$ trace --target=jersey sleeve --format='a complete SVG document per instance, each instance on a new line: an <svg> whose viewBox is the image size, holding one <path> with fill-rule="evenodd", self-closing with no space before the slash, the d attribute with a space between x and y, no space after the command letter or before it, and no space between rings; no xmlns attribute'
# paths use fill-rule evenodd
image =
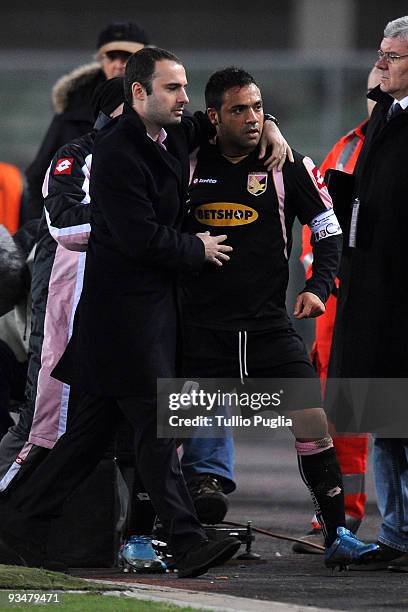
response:
<svg viewBox="0 0 408 612"><path fill-rule="evenodd" d="M295 164L285 164L284 171L284 177L291 203L296 214L302 224L307 225L310 231L303 229L303 260L308 273L305 286L301 292L309 291L317 295L324 302L328 299L334 283L340 259L342 242L341 229L334 213L332 201L323 178L318 169L310 158L301 156L295 152ZM307 248L307 241L311 247L311 252ZM309 266L313 262L311 273Z"/></svg>
<svg viewBox="0 0 408 612"><path fill-rule="evenodd" d="M214 127L209 120L206 114L200 111L195 112L194 115L187 111L185 111L182 118L181 125L181 130L184 134L189 153L193 152L198 146L207 142L217 134ZM169 128L169 133L177 134L174 128ZM177 125L177 130L180 128Z"/></svg>
<svg viewBox="0 0 408 612"><path fill-rule="evenodd" d="M333 208L333 204L326 185L322 176L318 168L310 158L301 156L294 151L295 161L293 164L285 163L283 170L285 189L289 196L291 204L297 217L303 225L308 224L318 215L323 212Z"/></svg>
<svg viewBox="0 0 408 612"><path fill-rule="evenodd" d="M43 190L45 213L50 233L56 241L69 250L82 251L86 250L91 227L90 226L89 186L90 170L92 156L79 145L69 144L58 150L47 171L43 185Z"/></svg>

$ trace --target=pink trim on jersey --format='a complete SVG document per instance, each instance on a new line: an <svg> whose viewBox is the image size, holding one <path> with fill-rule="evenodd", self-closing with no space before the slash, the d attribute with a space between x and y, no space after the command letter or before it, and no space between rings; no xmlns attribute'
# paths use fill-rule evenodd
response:
<svg viewBox="0 0 408 612"><path fill-rule="evenodd" d="M54 227L52 224L50 214L45 206L45 215L49 231L53 238L67 250L78 251L86 251L91 230L90 222L74 226L70 226L61 228Z"/></svg>
<svg viewBox="0 0 408 612"><path fill-rule="evenodd" d="M42 186L42 194L44 199L46 198L48 194L49 178L51 167L51 163L46 172Z"/></svg>
<svg viewBox="0 0 408 612"><path fill-rule="evenodd" d="M73 330L74 318L75 314L82 291L84 277L84 273L86 257L86 253L81 253L78 260L76 283L74 294L74 301L68 333L68 338L71 338ZM66 429L70 392L70 387L68 384L64 384L62 395L60 415L58 430L58 438L65 433Z"/></svg>
<svg viewBox="0 0 408 612"><path fill-rule="evenodd" d="M72 321L78 299L78 268L83 255L72 251L68 251L59 244L56 251L48 289L48 295L44 325L44 338L41 355L41 366L38 378L35 411L29 442L47 448L52 448L61 434L60 426L61 412L67 402L65 384L51 377L51 372L62 355L72 332ZM80 281L82 286L82 277Z"/></svg>
<svg viewBox="0 0 408 612"><path fill-rule="evenodd" d="M192 185L191 184L197 164L198 159L197 158L199 148L198 146L191 154L190 152L189 161L189 172L190 170L189 179L189 185Z"/></svg>
<svg viewBox="0 0 408 612"><path fill-rule="evenodd" d="M303 157L303 163L315 187L324 206L328 209L333 208L333 203L322 176L323 186L319 185L317 181L313 171L320 173L320 172L314 163L313 160L308 157Z"/></svg>
<svg viewBox="0 0 408 612"><path fill-rule="evenodd" d="M55 240L63 247L68 250L74 251L78 251L82 252L87 250L88 243L91 229L90 228L90 224L85 224L82 226L78 226L68 229L74 230L78 230L68 234L63 234L63 233L56 235L52 234Z"/></svg>
<svg viewBox="0 0 408 612"><path fill-rule="evenodd" d="M284 243L284 252L286 259L288 258L287 249L287 236L285 220L285 188L283 178L283 173L275 168L272 169L272 175L278 199L279 213Z"/></svg>

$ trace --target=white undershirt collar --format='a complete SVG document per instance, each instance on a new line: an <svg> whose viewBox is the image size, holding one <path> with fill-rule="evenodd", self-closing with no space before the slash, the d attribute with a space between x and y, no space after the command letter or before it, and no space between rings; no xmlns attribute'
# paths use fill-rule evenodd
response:
<svg viewBox="0 0 408 612"><path fill-rule="evenodd" d="M400 105L403 110L405 110L408 106L408 95L400 100L394 99L393 105L395 105L397 103Z"/></svg>

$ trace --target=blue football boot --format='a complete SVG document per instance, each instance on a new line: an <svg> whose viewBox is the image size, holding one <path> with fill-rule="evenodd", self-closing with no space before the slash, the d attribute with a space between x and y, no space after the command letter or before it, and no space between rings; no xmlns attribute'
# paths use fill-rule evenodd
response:
<svg viewBox="0 0 408 612"><path fill-rule="evenodd" d="M378 544L365 544L358 539L353 533L344 527L337 527L337 537L330 547L325 550L325 566L331 568L339 567L340 571L347 568L348 564L361 564L368 563L375 555L379 549Z"/></svg>
<svg viewBox="0 0 408 612"><path fill-rule="evenodd" d="M130 536L126 542L121 547L119 553L119 562L125 572L148 573L162 573L166 572L166 565L157 555L152 546L152 541L150 537L144 536Z"/></svg>

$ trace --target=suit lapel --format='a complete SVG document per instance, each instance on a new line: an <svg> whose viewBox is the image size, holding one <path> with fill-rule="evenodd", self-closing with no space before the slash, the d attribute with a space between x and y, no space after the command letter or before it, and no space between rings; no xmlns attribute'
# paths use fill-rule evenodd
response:
<svg viewBox="0 0 408 612"><path fill-rule="evenodd" d="M134 133L134 138L138 138L138 148L141 144L148 155L152 158L152 162L158 164L163 164L176 176L179 196L179 209L176 223L181 222L184 214L185 186L184 186L182 162L175 156L166 149L154 141L147 135L145 126L138 114L134 111L132 107L125 103L124 112L119 121L123 121L126 132L129 127L124 124L128 123ZM164 144L166 145L167 139Z"/></svg>
<svg viewBox="0 0 408 612"><path fill-rule="evenodd" d="M182 174L181 169L181 165L178 159L176 158L168 151L148 137L147 138L147 144L157 160L162 160L166 165L176 176L179 182L181 183Z"/></svg>
<svg viewBox="0 0 408 612"><path fill-rule="evenodd" d="M153 156L158 160L165 164L175 175L177 179L177 186L179 197L179 208L176 220L176 226L181 222L184 215L184 211L185 191L183 187L182 167L180 161L168 151L149 138L148 139L150 141L148 144Z"/></svg>

